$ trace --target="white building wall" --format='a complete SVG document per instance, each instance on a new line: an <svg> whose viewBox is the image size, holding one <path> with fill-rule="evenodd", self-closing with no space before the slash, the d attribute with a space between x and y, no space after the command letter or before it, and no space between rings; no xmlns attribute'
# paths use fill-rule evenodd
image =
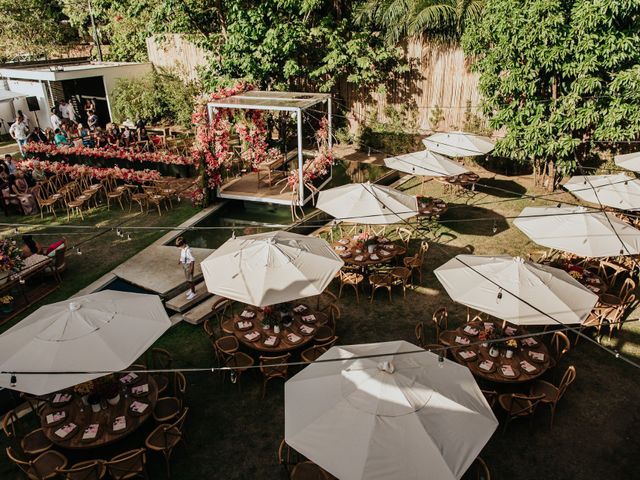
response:
<svg viewBox="0 0 640 480"><path fill-rule="evenodd" d="M150 63L145 63L141 64L130 64L125 66L121 66L109 68L105 68L98 71L95 73L102 74L105 87L105 91L107 95L107 100L110 116L113 117L112 108L111 109L112 94L120 78L132 78L144 75L151 72L152 66Z"/></svg>
<svg viewBox="0 0 640 480"><path fill-rule="evenodd" d="M7 79L7 83L10 91L17 92L29 96L33 96L37 97L40 108L39 112L29 112L28 106L25 98L13 100L15 111L22 110L23 114L28 117L32 126L37 126L36 115L42 129L50 126L49 116L50 118L48 103L47 104L46 82L42 82L35 80ZM15 119L11 117L11 113L7 113L8 117L0 116L6 121L12 121ZM7 111L7 107L10 111L10 107L8 104L2 111L3 115Z"/></svg>

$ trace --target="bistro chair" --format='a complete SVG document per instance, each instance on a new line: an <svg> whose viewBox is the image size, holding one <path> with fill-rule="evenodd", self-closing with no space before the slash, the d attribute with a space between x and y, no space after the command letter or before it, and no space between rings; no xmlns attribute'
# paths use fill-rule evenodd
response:
<svg viewBox="0 0 640 480"><path fill-rule="evenodd" d="M27 455L38 455L48 450L52 447L52 442L48 439L44 433L44 429L38 428L21 436L18 428L20 420L15 409L6 413L3 419L2 428L9 441L20 447L20 450Z"/></svg>
<svg viewBox="0 0 640 480"><path fill-rule="evenodd" d="M422 347L423 349L426 342L424 334L424 324L422 321L418 321L415 326L414 331L416 339L418 346Z"/></svg>
<svg viewBox="0 0 640 480"><path fill-rule="evenodd" d="M104 478L107 472L107 468L104 462L100 460L91 460L78 463L69 468L58 468L56 472L67 480L100 480Z"/></svg>
<svg viewBox="0 0 640 480"><path fill-rule="evenodd" d="M289 446L283 438L280 444L277 452L278 462L283 468L286 473L288 479L294 466L302 460L302 456L296 451Z"/></svg>
<svg viewBox="0 0 640 480"><path fill-rule="evenodd" d="M291 470L290 477L291 480L330 480L335 478L319 466L313 462L308 460L306 460L295 464Z"/></svg>
<svg viewBox="0 0 640 480"><path fill-rule="evenodd" d="M345 286L349 286L353 288L355 292L357 303L359 303L359 286L364 280L364 275L356 272L347 272L340 270L338 274L340 285L338 294L338 298L341 298L342 291Z"/></svg>
<svg viewBox="0 0 640 480"><path fill-rule="evenodd" d="M527 395L516 393L511 393L509 394L502 394L498 396L498 403L505 411L507 415L505 421L503 429L503 433L505 433L510 422L516 418L521 418L529 416L532 422L533 416L535 413L537 407L541 402L544 397L544 394L534 395L527 396Z"/></svg>
<svg viewBox="0 0 640 480"><path fill-rule="evenodd" d="M304 362L311 363L316 360L336 343L339 337L335 336L328 341L324 343L315 345L305 350L301 354L301 358Z"/></svg>
<svg viewBox="0 0 640 480"><path fill-rule="evenodd" d="M444 331L448 329L448 311L446 307L440 307L433 313L432 318L432 322L435 328L435 335L437 340L439 341L441 335Z"/></svg>
<svg viewBox="0 0 640 480"><path fill-rule="evenodd" d="M338 298L334 294L327 290L324 290L321 294L317 296L316 309L317 312L325 314L328 316L329 323L333 325L334 331L336 322L341 318L341 311L338 305Z"/></svg>
<svg viewBox="0 0 640 480"><path fill-rule="evenodd" d="M393 267L389 272L394 279L393 284L395 286L401 286L403 293L403 299L406 299L406 290L410 280L411 276L411 270L406 267Z"/></svg>
<svg viewBox="0 0 640 480"><path fill-rule="evenodd" d="M335 331L330 325L326 324L324 325L320 325L316 331L314 338L314 343L319 344L324 343L330 340L335 334Z"/></svg>
<svg viewBox="0 0 640 480"><path fill-rule="evenodd" d="M232 301L226 298L222 297L216 300L212 306L212 311L215 315L219 326L220 332L223 332L227 334L234 334L233 324Z"/></svg>
<svg viewBox="0 0 640 480"><path fill-rule="evenodd" d="M152 370L167 370L171 369L173 360L171 354L167 350L159 348L151 348L151 360L150 364ZM169 384L169 377L167 373L153 373L152 375L157 384L159 394L164 392L167 388Z"/></svg>
<svg viewBox="0 0 640 480"><path fill-rule="evenodd" d="M409 243L413 235L412 231L404 227L399 227L396 229L396 233L398 237L406 249L409 247Z"/></svg>
<svg viewBox="0 0 640 480"><path fill-rule="evenodd" d="M138 477L148 478L146 470L146 448L141 448L122 453L115 456L105 463L107 469L110 477L114 480L126 480Z"/></svg>
<svg viewBox="0 0 640 480"><path fill-rule="evenodd" d="M6 447L6 454L10 461L16 465L30 480L45 480L52 479L58 476L57 469L66 467L68 461L66 457L57 451L51 450L42 453L34 459L28 460L19 458L11 447Z"/></svg>
<svg viewBox="0 0 640 480"><path fill-rule="evenodd" d="M560 331L555 331L552 337L550 344L551 349L555 365L558 365L561 358L570 351L571 347L570 341L567 335Z"/></svg>
<svg viewBox="0 0 640 480"><path fill-rule="evenodd" d="M394 281L394 277L389 273L377 273L369 276L369 281L372 290L371 293L370 303L372 303L374 299L375 293L378 289L385 289L388 291L389 301L392 302L392 295L391 291Z"/></svg>
<svg viewBox="0 0 640 480"><path fill-rule="evenodd" d="M616 283L619 276L627 273L627 269L625 267L612 263L603 260L599 262L597 272L598 276L604 281L608 288L610 290L614 288Z"/></svg>
<svg viewBox="0 0 640 480"><path fill-rule="evenodd" d="M41 215L41 220L44 215L44 210L47 209L49 213L53 214L54 218L57 218L55 210L55 206L63 197L59 194L55 193L47 197L45 190L45 185L37 185L33 188L32 192L36 199Z"/></svg>
<svg viewBox="0 0 640 480"><path fill-rule="evenodd" d="M263 379L262 398L264 399L266 392L266 388L269 381L277 378L281 378L286 381L288 374L288 365L285 364L292 355L288 353L284 355L273 357L261 356L259 357L260 365L260 370L263 375Z"/></svg>
<svg viewBox="0 0 640 480"><path fill-rule="evenodd" d="M569 366L565 372L558 386L542 380L535 381L531 386L529 395L536 396L542 395L541 403L549 406L551 410L550 428L552 428L556 408L559 401L564 395L569 385L570 385L576 380L576 370L574 366Z"/></svg>
<svg viewBox="0 0 640 480"><path fill-rule="evenodd" d="M184 431L184 424L189 411L187 406L176 421L171 424L161 424L154 429L145 440L145 444L148 450L162 453L165 461L167 472L167 477L170 478L170 458L178 444L182 443L186 447Z"/></svg>
<svg viewBox="0 0 640 480"><path fill-rule="evenodd" d="M483 395L492 409L494 408L498 399L498 395L497 391L493 390L485 390L481 389L481 391Z"/></svg>
<svg viewBox="0 0 640 480"><path fill-rule="evenodd" d="M491 480L492 476L488 465L481 457L477 457L469 468L462 477L462 480Z"/></svg>
<svg viewBox="0 0 640 480"><path fill-rule="evenodd" d="M413 281L413 274L416 270L419 275L419 283L422 284L422 269L424 258L427 253L429 249L429 245L427 241L422 241L419 249L416 255L404 257L403 262L404 266L411 270L411 277Z"/></svg>
<svg viewBox="0 0 640 480"><path fill-rule="evenodd" d="M536 251L532 251L527 254L527 260L534 263L541 263L546 260L547 260L548 256L548 251L542 250L534 250Z"/></svg>
<svg viewBox="0 0 640 480"><path fill-rule="evenodd" d="M611 321L607 320L606 324L609 328L609 338L610 340L615 330L621 330L623 323L623 318L625 314L628 309L634 306L636 298L635 294L631 293L627 294L618 310L618 317Z"/></svg>
<svg viewBox="0 0 640 480"><path fill-rule="evenodd" d="M171 421L179 415L183 408L183 404L187 386L186 378L182 372L174 372L174 396L170 397L164 397L158 398L153 411L153 417L157 422L164 423Z"/></svg>
<svg viewBox="0 0 640 480"><path fill-rule="evenodd" d="M224 362L224 366L231 368L230 376L232 383L237 382L240 386L239 382L241 375L252 367L255 363L254 358L243 352L234 352L234 353L226 356Z"/></svg>
<svg viewBox="0 0 640 480"><path fill-rule="evenodd" d="M579 331L575 339L574 345L578 344L581 334L586 330L592 328L596 330L598 343L600 340L603 326L609 321L617 321L619 317L620 308L601 305L596 305L588 316L579 326Z"/></svg>

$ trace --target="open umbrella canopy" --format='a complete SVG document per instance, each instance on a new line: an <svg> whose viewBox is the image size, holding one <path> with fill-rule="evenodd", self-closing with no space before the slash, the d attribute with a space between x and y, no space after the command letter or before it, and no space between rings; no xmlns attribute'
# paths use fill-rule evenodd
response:
<svg viewBox="0 0 640 480"><path fill-rule="evenodd" d="M640 253L640 231L606 212L590 211L582 207L564 207L526 207L514 221L514 225L524 232L531 240L540 245L568 252L583 257L604 257L624 255L636 255Z"/></svg>
<svg viewBox="0 0 640 480"><path fill-rule="evenodd" d="M106 290L43 306L0 336L0 372L16 372L16 384L12 387L9 374L0 375L0 386L38 395L43 395L103 376L103 373L93 374L23 374L19 372L110 372L126 369L172 325L158 296L120 292Z"/></svg>
<svg viewBox="0 0 640 480"><path fill-rule="evenodd" d="M335 217L349 223L370 224L394 224L417 215L418 209L416 197L404 193L389 187L373 184L368 182L349 184L326 190L320 191L316 207Z"/></svg>
<svg viewBox="0 0 640 480"><path fill-rule="evenodd" d="M564 188L579 198L588 202L596 204L600 204L622 210L640 210L640 180L622 173L618 174L608 175L573 176L564 184Z"/></svg>
<svg viewBox="0 0 640 480"><path fill-rule="evenodd" d="M385 158L384 162L387 167L403 172L416 175L436 177L441 176L454 176L470 171L467 168L437 153L432 152L428 150L425 150L392 157Z"/></svg>
<svg viewBox="0 0 640 480"><path fill-rule="evenodd" d="M636 172L640 172L640 152L633 152L628 154L618 155L614 157L615 164L622 168Z"/></svg>
<svg viewBox="0 0 640 480"><path fill-rule="evenodd" d="M200 264L208 290L221 296L259 307L293 300L322 293L340 269L345 264L324 239L282 231L278 231L232 238L226 242Z"/></svg>
<svg viewBox="0 0 640 480"><path fill-rule="evenodd" d="M437 355L424 351L404 341L333 347L318 360L340 359L338 361L313 363L285 383L285 439L287 444L341 480L420 479L431 478L440 480L459 479L468 468L496 429L498 422L470 372L466 367L445 359L440 363ZM382 355L376 358L354 359L365 355Z"/></svg>
<svg viewBox="0 0 640 480"><path fill-rule="evenodd" d="M454 301L512 323L522 325L549 325L581 323L587 318L598 299L598 297L563 270L526 261L518 257L498 256L459 255L436 269L434 273L449 295Z"/></svg>
<svg viewBox="0 0 640 480"><path fill-rule="evenodd" d="M451 157L456 157L479 156L487 154L494 149L495 142L488 137L459 131L450 132L437 133L423 139L423 143L428 150Z"/></svg>

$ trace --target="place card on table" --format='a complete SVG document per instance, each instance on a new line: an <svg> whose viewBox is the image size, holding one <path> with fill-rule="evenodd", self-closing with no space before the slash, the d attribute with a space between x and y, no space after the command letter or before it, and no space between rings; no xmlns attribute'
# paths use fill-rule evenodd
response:
<svg viewBox="0 0 640 480"><path fill-rule="evenodd" d="M278 337L273 335L272 335L266 338L263 343L265 346L274 347L278 342Z"/></svg>
<svg viewBox="0 0 640 480"><path fill-rule="evenodd" d="M538 345L538 343L534 338L530 337L526 338L521 340L522 344L523 344L528 347L533 347Z"/></svg>
<svg viewBox="0 0 640 480"><path fill-rule="evenodd" d="M245 310L239 315L243 318L248 318L250 319L255 317L255 312L250 310Z"/></svg>
<svg viewBox="0 0 640 480"><path fill-rule="evenodd" d="M60 421L66 418L66 412L64 411L59 411L47 415L45 419L46 419L47 424L52 424Z"/></svg>
<svg viewBox="0 0 640 480"><path fill-rule="evenodd" d="M459 356L465 360L469 360L476 357L476 353L472 351L468 350L459 350L458 353Z"/></svg>
<svg viewBox="0 0 640 480"><path fill-rule="evenodd" d="M237 328L241 330L245 330L250 328L253 327L253 323L250 321L240 321L236 323Z"/></svg>
<svg viewBox="0 0 640 480"><path fill-rule="evenodd" d="M129 384L133 383L137 378L138 380L138 376L135 372L131 372L126 375L120 378L120 382L126 385Z"/></svg>
<svg viewBox="0 0 640 480"><path fill-rule="evenodd" d="M342 245L347 245L351 242L347 239L341 239L336 243L340 243Z"/></svg>
<svg viewBox="0 0 640 480"><path fill-rule="evenodd" d="M62 439L66 438L68 436L73 432L74 432L77 427L76 423L71 422L71 423L66 424L60 428L55 431L55 435Z"/></svg>
<svg viewBox="0 0 640 480"><path fill-rule="evenodd" d="M337 251L345 251L346 249L346 247L344 246L336 246L333 248Z"/></svg>
<svg viewBox="0 0 640 480"><path fill-rule="evenodd" d="M364 259L363 255L357 255L355 258L354 256L354 260L359 262L364 260Z"/></svg>
<svg viewBox="0 0 640 480"><path fill-rule="evenodd" d="M464 337L456 336L455 338L455 342L459 344L466 345L470 344L470 340Z"/></svg>
<svg viewBox="0 0 640 480"><path fill-rule="evenodd" d="M540 362L544 362L545 360L545 354L540 352L530 351L529 352L529 356L535 361Z"/></svg>
<svg viewBox="0 0 640 480"><path fill-rule="evenodd" d="M296 313L301 313L307 310L307 306L302 304L300 304L293 308L293 311Z"/></svg>
<svg viewBox="0 0 640 480"><path fill-rule="evenodd" d="M291 343L298 343L301 339L301 337L293 333L290 333L286 335L287 340Z"/></svg>
<svg viewBox="0 0 640 480"><path fill-rule="evenodd" d="M82 436L82 440L92 440L96 438L98 434L99 428L99 424L95 423L94 424L90 424L84 431Z"/></svg>
<svg viewBox="0 0 640 480"><path fill-rule="evenodd" d="M251 342L255 341L261 337L260 333L256 331L254 331L244 335L244 336L247 340Z"/></svg>
<svg viewBox="0 0 640 480"><path fill-rule="evenodd" d="M470 325L466 325L463 330L466 334L474 336L479 334L479 330L477 328L473 327Z"/></svg>
<svg viewBox="0 0 640 480"><path fill-rule="evenodd" d="M479 364L479 368L482 370L486 371L490 371L492 370L494 366L494 362L490 360L485 360Z"/></svg>
<svg viewBox="0 0 640 480"><path fill-rule="evenodd" d="M380 257L374 253L375 254L371 254L370 257L371 260L376 261L380 259Z"/></svg>
<svg viewBox="0 0 640 480"><path fill-rule="evenodd" d="M537 371L537 367L534 366L525 360L524 360L520 362L520 365L523 370L528 373L532 373L536 371Z"/></svg>
<svg viewBox="0 0 640 480"><path fill-rule="evenodd" d="M516 328L510 326L506 326L508 327L505 327L504 332L507 336L512 336L516 334L517 330Z"/></svg>
<svg viewBox="0 0 640 480"><path fill-rule="evenodd" d="M381 245L381 248L388 250L391 250L395 249L395 245L390 243L388 244Z"/></svg>
<svg viewBox="0 0 640 480"><path fill-rule="evenodd" d="M302 321L306 322L307 323L312 323L316 321L317 320L315 316L316 315L310 314L309 315L305 315L301 317Z"/></svg>
<svg viewBox="0 0 640 480"><path fill-rule="evenodd" d="M351 252L347 251L342 253L341 253L338 255L342 258L348 258L352 256Z"/></svg>
<svg viewBox="0 0 640 480"><path fill-rule="evenodd" d="M112 425L112 428L114 432L125 430L127 426L126 421L126 417L124 416L117 416Z"/></svg>
<svg viewBox="0 0 640 480"><path fill-rule="evenodd" d="M389 251L385 250L381 250L379 253L383 256L387 257L392 255Z"/></svg>
<svg viewBox="0 0 640 480"><path fill-rule="evenodd" d="M72 395L68 393L57 393L54 397L52 401L52 403L56 404L67 403L72 397Z"/></svg>
<svg viewBox="0 0 640 480"><path fill-rule="evenodd" d="M140 414L144 413L144 411L150 406L146 403L137 401L134 401L130 406L130 410L135 413Z"/></svg>
<svg viewBox="0 0 640 480"><path fill-rule="evenodd" d="M307 325L301 325L299 328L300 332L306 335L309 335L314 333L316 329Z"/></svg>
<svg viewBox="0 0 640 480"><path fill-rule="evenodd" d="M132 394L137 395L141 395L145 394L149 392L149 386L148 384L144 384L142 385L136 386L131 388L131 390Z"/></svg>
<svg viewBox="0 0 640 480"><path fill-rule="evenodd" d="M506 377L515 377L516 375L515 371L513 369L510 365L504 365L502 366L501 367L501 373Z"/></svg>

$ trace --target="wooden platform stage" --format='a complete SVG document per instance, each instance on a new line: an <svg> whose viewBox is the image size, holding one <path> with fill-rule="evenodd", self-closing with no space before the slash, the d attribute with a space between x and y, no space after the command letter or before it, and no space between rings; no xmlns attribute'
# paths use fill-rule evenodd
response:
<svg viewBox="0 0 640 480"><path fill-rule="evenodd" d="M291 190L288 186L281 194L280 192L286 185L286 178L284 177L273 182L273 185L269 186L263 178L258 185L258 173L250 172L240 177L229 181L221 186L218 195L220 198L241 200L245 200L276 204L291 205L293 198Z"/></svg>

